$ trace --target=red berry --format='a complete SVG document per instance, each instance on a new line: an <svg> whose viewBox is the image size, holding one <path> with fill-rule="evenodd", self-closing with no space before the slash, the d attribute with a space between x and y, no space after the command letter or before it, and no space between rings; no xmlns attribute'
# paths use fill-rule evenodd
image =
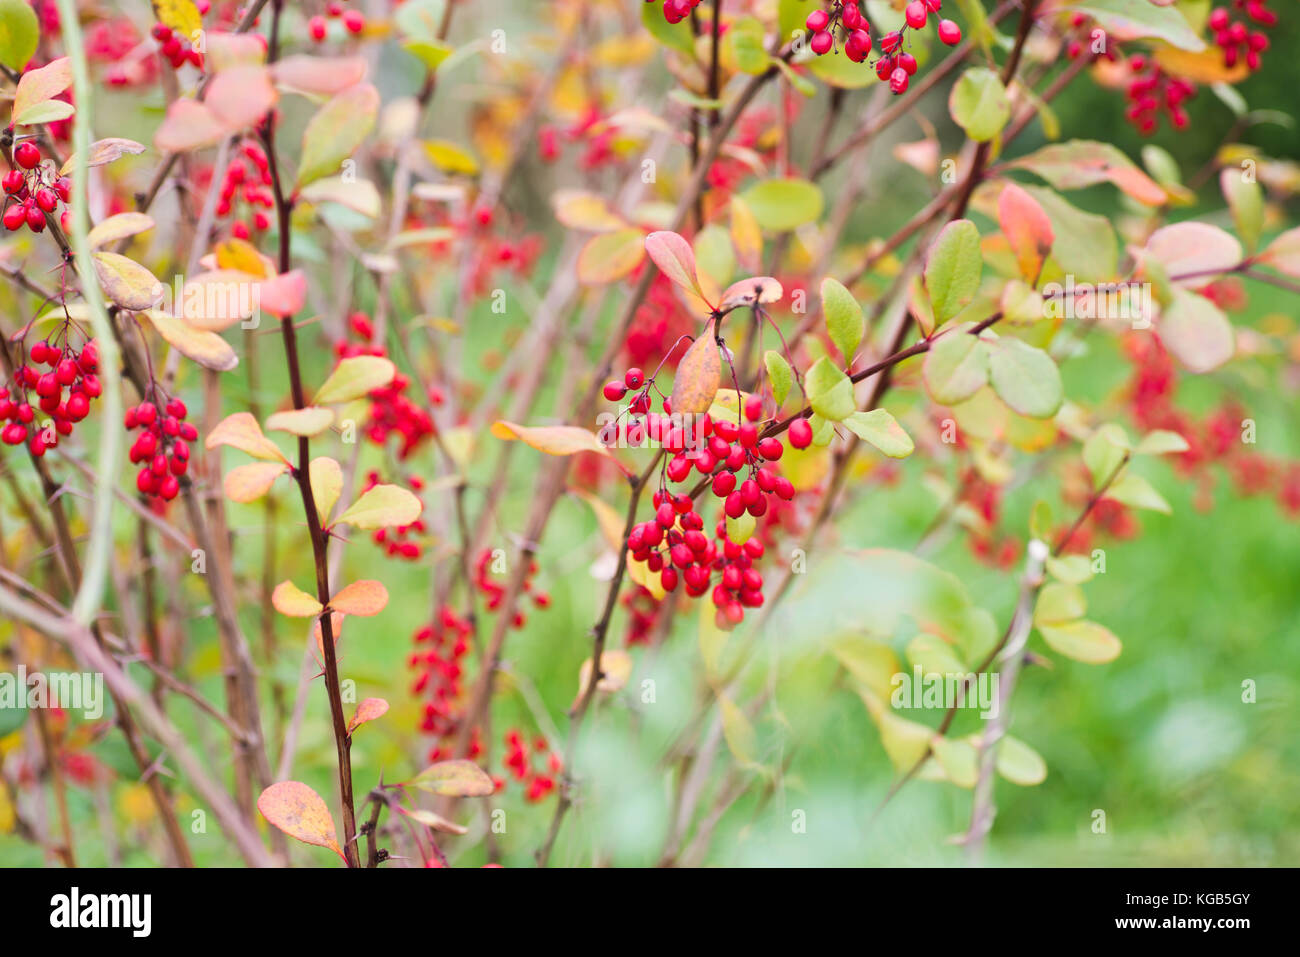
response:
<svg viewBox="0 0 1300 957"><path fill-rule="evenodd" d="M317 42L321 41L325 38L327 30L327 25L325 19L319 16L312 16L308 22L308 27L311 37Z"/></svg>
<svg viewBox="0 0 1300 957"><path fill-rule="evenodd" d="M790 426L788 432L791 445L797 449L805 449L811 444L813 437L813 429L807 418L798 418Z"/></svg>
<svg viewBox="0 0 1300 957"><path fill-rule="evenodd" d="M819 9L813 11L808 14L805 21L805 25L807 29L815 33L819 33L825 30L829 23L829 15L826 10Z"/></svg>
<svg viewBox="0 0 1300 957"><path fill-rule="evenodd" d="M818 55L823 55L831 50L834 41L831 33L826 31L821 31L814 34L810 43L811 50Z"/></svg>
<svg viewBox="0 0 1300 957"><path fill-rule="evenodd" d="M58 203L58 198L54 190L47 188L42 188L35 193L35 203L45 212L53 212Z"/></svg>
<svg viewBox="0 0 1300 957"><path fill-rule="evenodd" d="M761 439L756 447L760 455L765 459L771 461L775 461L780 459L784 451L784 447L780 440L774 436Z"/></svg>
<svg viewBox="0 0 1300 957"><path fill-rule="evenodd" d="M346 29L353 34L359 34L365 29L365 19L361 12L356 10L348 10L343 16L343 22Z"/></svg>
<svg viewBox="0 0 1300 957"><path fill-rule="evenodd" d="M946 45L952 46L960 43L962 36L960 28L954 21L944 19L939 22L938 31L939 40Z"/></svg>
<svg viewBox="0 0 1300 957"><path fill-rule="evenodd" d="M41 154L36 145L29 141L24 141L15 148L13 152L14 159L20 166L26 169L31 169L37 166L41 160Z"/></svg>
<svg viewBox="0 0 1300 957"><path fill-rule="evenodd" d="M644 382L644 375L641 369L636 367L628 369L624 377L624 381L628 389L639 389Z"/></svg>
<svg viewBox="0 0 1300 957"><path fill-rule="evenodd" d="M26 221L26 210L24 206L20 204L14 204L4 211L2 220L5 228L11 231L18 230Z"/></svg>
<svg viewBox="0 0 1300 957"><path fill-rule="evenodd" d="M45 229L46 223L45 214L34 204L26 207L26 221L29 228L34 232L40 233Z"/></svg>
<svg viewBox="0 0 1300 957"><path fill-rule="evenodd" d="M3 181L3 188L6 193L15 194L21 191L25 184L25 176L20 170L14 169L5 174Z"/></svg>
<svg viewBox="0 0 1300 957"><path fill-rule="evenodd" d="M907 6L905 12L906 21L909 26L915 29L919 29L924 27L927 21L928 15L928 11L925 4L922 0L913 0Z"/></svg>
<svg viewBox="0 0 1300 957"><path fill-rule="evenodd" d="M608 400L614 402L620 401L627 392L627 386L621 381L614 380L609 382L604 386L603 391L604 397Z"/></svg>
<svg viewBox="0 0 1300 957"><path fill-rule="evenodd" d="M894 69L890 76L890 87L892 92L896 94L901 94L907 91L909 83L909 76L907 72L903 67L899 66Z"/></svg>
<svg viewBox="0 0 1300 957"><path fill-rule="evenodd" d="M721 498L727 498L736 487L736 477L734 473L726 471L718 473L713 479L711 488L714 495Z"/></svg>

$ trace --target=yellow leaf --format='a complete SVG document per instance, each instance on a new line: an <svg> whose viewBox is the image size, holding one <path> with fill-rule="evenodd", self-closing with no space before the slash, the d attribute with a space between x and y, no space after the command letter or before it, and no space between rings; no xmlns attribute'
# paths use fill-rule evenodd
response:
<svg viewBox="0 0 1300 957"><path fill-rule="evenodd" d="M445 796L458 797L475 797L491 795L495 790L492 780L481 768L469 761L457 759L435 763L418 774L410 783L423 790Z"/></svg>
<svg viewBox="0 0 1300 957"><path fill-rule="evenodd" d="M320 405L340 403L363 397L372 391L383 387L392 381L396 374L396 367L390 360L375 356L357 356L343 359L320 388L314 400L315 404Z"/></svg>
<svg viewBox="0 0 1300 957"><path fill-rule="evenodd" d="M596 687L599 692L612 693L624 688L631 674L633 663L631 656L623 650L605 650L601 656L601 676L598 680ZM591 679L592 667L592 658L588 657L580 667L578 687L578 701L584 693Z"/></svg>
<svg viewBox="0 0 1300 957"><path fill-rule="evenodd" d="M283 431L299 436L312 437L329 429L335 419L333 410L316 406L310 406L301 409L281 411L270 415L266 421L266 427L271 430Z"/></svg>
<svg viewBox="0 0 1300 957"><path fill-rule="evenodd" d="M468 151L451 141L437 139L424 141L423 146L427 156L434 165L445 172L455 174L476 175L480 168L477 160Z"/></svg>
<svg viewBox="0 0 1300 957"><path fill-rule="evenodd" d="M162 338L183 355L207 369L220 372L230 371L238 365L238 358L233 348L216 333L196 328L160 309L151 309L143 313Z"/></svg>
<svg viewBox="0 0 1300 957"><path fill-rule="evenodd" d="M90 230L87 237L88 245L94 249L146 231L154 227L155 221L147 214L136 212L123 212L105 219Z"/></svg>
<svg viewBox="0 0 1300 957"><path fill-rule="evenodd" d="M323 526L327 524L328 516L341 495L343 480L341 467L337 461L328 457L320 457L312 460L309 466L309 478L319 519Z"/></svg>
<svg viewBox="0 0 1300 957"><path fill-rule="evenodd" d="M410 491L395 485L376 485L361 495L333 524L350 524L359 529L367 530L385 527L409 525L418 518L423 508L422 502Z"/></svg>
<svg viewBox="0 0 1300 957"><path fill-rule="evenodd" d="M152 6L158 21L170 27L184 39L193 42L202 28L201 16L193 0L153 0Z"/></svg>
<svg viewBox="0 0 1300 957"><path fill-rule="evenodd" d="M606 284L624 278L640 265L645 255L642 230L632 227L595 235L587 241L580 252L577 264L577 272L580 283L591 285Z"/></svg>
<svg viewBox="0 0 1300 957"><path fill-rule="evenodd" d="M101 251L93 254L93 261L98 280L106 296L113 302L124 309L137 312L149 309L159 301L164 289L158 279L142 265L124 256L111 252Z"/></svg>
<svg viewBox="0 0 1300 957"><path fill-rule="evenodd" d="M564 456L585 452L591 452L607 456L617 462L595 434L586 429L573 426L549 426L529 427L503 420L499 420L491 426L491 435L506 440L519 440L536 449L549 455Z"/></svg>
<svg viewBox="0 0 1300 957"><path fill-rule="evenodd" d="M713 402L721 381L721 354L710 330L706 332L697 338L680 362L674 378L671 406L673 415L687 415L707 412Z"/></svg>
<svg viewBox="0 0 1300 957"><path fill-rule="evenodd" d="M297 587L293 582L287 580L277 585L272 594L272 605L280 613L290 617L315 617L323 611L323 607L317 599Z"/></svg>

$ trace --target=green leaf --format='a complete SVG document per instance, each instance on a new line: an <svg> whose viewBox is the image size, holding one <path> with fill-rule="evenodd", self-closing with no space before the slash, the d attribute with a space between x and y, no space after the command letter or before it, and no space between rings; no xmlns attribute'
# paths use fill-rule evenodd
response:
<svg viewBox="0 0 1300 957"><path fill-rule="evenodd" d="M821 283L821 298L830 338L843 357L846 365L850 364L864 335L866 326L862 309L853 296L843 284L828 276Z"/></svg>
<svg viewBox="0 0 1300 957"><path fill-rule="evenodd" d="M764 73L767 69L769 56L764 47L764 29L762 24L756 17L746 16L731 20L723 41L737 69L746 74L755 75Z"/></svg>
<svg viewBox="0 0 1300 957"><path fill-rule="evenodd" d="M749 512L745 512L738 518L733 518L728 515L725 519L728 540L738 544L744 544L752 535L756 527L756 520Z"/></svg>
<svg viewBox="0 0 1300 957"><path fill-rule="evenodd" d="M929 250L924 272L925 287L939 322L946 322L972 301L979 287L983 266L978 231L972 221L961 219L949 223L940 233Z"/></svg>
<svg viewBox="0 0 1300 957"><path fill-rule="evenodd" d="M778 408L784 403L790 391L793 381L793 372L788 362L781 353L774 350L767 350L764 355L764 362Z"/></svg>
<svg viewBox="0 0 1300 957"><path fill-rule="evenodd" d="M1087 607L1085 598L1082 591L1077 585L1053 582L1043 586L1039 593L1034 609L1033 620L1035 625L1067 623L1079 619L1086 613Z"/></svg>
<svg viewBox="0 0 1300 957"><path fill-rule="evenodd" d="M1103 483L1113 479L1131 446L1127 436L1121 426L1109 422L1095 430L1084 443L1083 452L1084 462L1092 477L1094 489L1100 488Z"/></svg>
<svg viewBox="0 0 1300 957"><path fill-rule="evenodd" d="M40 32L38 20L31 6L24 0L0 0L0 63L17 71L21 71L35 54L38 45Z"/></svg>
<svg viewBox="0 0 1300 957"><path fill-rule="evenodd" d="M1085 583L1094 577L1089 559L1081 555L1067 555L1069 556L1047 558L1045 564L1046 570L1054 577L1063 583L1076 585Z"/></svg>
<svg viewBox="0 0 1300 957"><path fill-rule="evenodd" d="M971 139L981 143L990 140L1000 133L1011 115L1011 104L1005 88L997 74L985 67L976 67L967 70L952 88L949 100L949 111L954 121L963 128Z"/></svg>
<svg viewBox="0 0 1300 957"><path fill-rule="evenodd" d="M380 102L378 91L372 84L359 83L344 90L325 103L313 116L304 130L297 185L301 187L315 180L337 174L343 163L364 140L374 127Z"/></svg>
<svg viewBox="0 0 1300 957"><path fill-rule="evenodd" d="M1121 41L1138 38L1160 38L1180 49L1196 52L1206 49L1206 45L1177 8L1170 6L1157 6L1145 0L1087 0L1067 8L1094 18L1117 40Z"/></svg>
<svg viewBox="0 0 1300 957"><path fill-rule="evenodd" d="M955 329L937 339L924 358L922 374L928 392L935 401L944 405L953 405L968 399L987 383L989 374L989 350L987 344L977 336L969 334L963 329Z"/></svg>
<svg viewBox="0 0 1300 957"><path fill-rule="evenodd" d="M1045 780L1047 773L1046 763L1036 751L1015 737L1007 735L999 742L995 763L996 771L1009 782L1024 786L1034 786Z"/></svg>
<svg viewBox="0 0 1300 957"><path fill-rule="evenodd" d="M847 376L823 355L809 370L805 383L811 406L818 415L833 422L843 421L855 412L856 406L852 383Z"/></svg>
<svg viewBox="0 0 1300 957"><path fill-rule="evenodd" d="M757 750L757 738L753 727L743 710L724 694L719 694L718 698L722 720L723 734L729 750L741 765L750 765L754 763Z"/></svg>
<svg viewBox="0 0 1300 957"><path fill-rule="evenodd" d="M410 525L418 518L423 508L421 501L410 491L399 486L381 484L373 487L365 492L334 521L333 525L350 524L357 529L372 530L377 528Z"/></svg>
<svg viewBox="0 0 1300 957"><path fill-rule="evenodd" d="M1132 507L1156 511L1166 514L1172 514L1171 507L1146 479L1136 474L1130 472L1123 475L1107 489L1106 497Z"/></svg>
<svg viewBox="0 0 1300 957"><path fill-rule="evenodd" d="M1119 255L1118 241L1110 221L1104 216L1079 210L1050 189L1037 186L1025 186L1025 190L1038 201L1051 222L1054 236L1052 256L1063 273L1074 275L1076 282L1100 282L1115 279Z"/></svg>
<svg viewBox="0 0 1300 957"><path fill-rule="evenodd" d="M990 351L990 377L993 388L1000 398L1017 413L1034 418L1049 418L1055 415L1063 402L1063 390L1059 370L1055 362L1044 352L1014 337L1002 337L993 344Z"/></svg>
<svg viewBox="0 0 1300 957"><path fill-rule="evenodd" d="M1247 178L1243 170L1236 167L1226 167L1221 174L1221 185L1239 234L1248 254L1253 254L1257 247L1264 223L1264 193L1256 180Z"/></svg>
<svg viewBox="0 0 1300 957"><path fill-rule="evenodd" d="M865 63L854 63L841 52L820 56L815 56L805 63L811 73L829 86L845 89L859 89L880 81L874 71Z"/></svg>
<svg viewBox="0 0 1300 957"><path fill-rule="evenodd" d="M978 778L978 753L975 747L968 741L936 735L931 742L931 748L935 759L950 782L957 786L965 788L974 788Z"/></svg>
<svg viewBox="0 0 1300 957"><path fill-rule="evenodd" d="M906 647L905 652L908 662L914 667L919 666L924 674L966 674L970 670L952 645L935 635L922 633L918 635L910 641Z"/></svg>
<svg viewBox="0 0 1300 957"><path fill-rule="evenodd" d="M824 203L822 192L817 186L806 180L795 178L765 180L754 185L741 194L741 198L751 211L762 228L770 232L788 232L806 223L814 221L821 215Z"/></svg>
<svg viewBox="0 0 1300 957"><path fill-rule="evenodd" d="M1094 622L1083 620L1077 620L1062 624L1041 624L1037 626L1045 641L1053 650L1066 657L1088 664L1103 664L1114 660L1121 652L1122 646L1118 638L1106 628Z"/></svg>
<svg viewBox="0 0 1300 957"><path fill-rule="evenodd" d="M1189 446L1185 438L1179 433L1166 430L1155 430L1142 437L1134 450L1135 454L1157 454L1182 453L1188 451Z"/></svg>
<svg viewBox="0 0 1300 957"><path fill-rule="evenodd" d="M914 443L890 413L882 409L874 409L869 411L856 411L843 420L844 424L860 438L874 446L887 456L894 458L905 458L914 451Z"/></svg>

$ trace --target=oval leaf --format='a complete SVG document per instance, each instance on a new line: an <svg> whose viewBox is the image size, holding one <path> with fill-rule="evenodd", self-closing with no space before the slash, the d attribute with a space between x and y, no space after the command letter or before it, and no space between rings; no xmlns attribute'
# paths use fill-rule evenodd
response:
<svg viewBox="0 0 1300 957"><path fill-rule="evenodd" d="M378 528L409 525L418 518L423 508L423 503L410 491L395 485L377 485L362 494L333 524L349 524L359 529L369 530Z"/></svg>
<svg viewBox="0 0 1300 957"><path fill-rule="evenodd" d="M366 617L376 615L387 605L389 597L388 591L382 583L374 580L361 580L350 584L331 598L330 605L331 609L340 613Z"/></svg>
<svg viewBox="0 0 1300 957"><path fill-rule="evenodd" d="M262 792L257 801L258 809L268 822L290 836L304 843L328 848L343 856L337 841L335 825L324 800L308 785L294 781L275 783Z"/></svg>
<svg viewBox="0 0 1300 957"><path fill-rule="evenodd" d="M458 759L435 763L422 771L409 783L423 790L449 797L478 797L491 795L496 789L489 775L470 761Z"/></svg>
<svg viewBox="0 0 1300 957"><path fill-rule="evenodd" d="M280 613L290 617L315 617L323 611L323 607L317 599L299 588L292 581L286 580L277 585L272 594L272 605Z"/></svg>
<svg viewBox="0 0 1300 957"><path fill-rule="evenodd" d="M711 333L707 332L695 340L682 359L676 371L671 398L671 407L674 414L687 415L707 412L713 403L721 382L721 359L719 349Z"/></svg>
<svg viewBox="0 0 1300 957"><path fill-rule="evenodd" d="M356 356L342 360L316 394L314 401L317 405L335 404L351 401L362 397L389 384L396 375L396 368L391 360L376 356Z"/></svg>

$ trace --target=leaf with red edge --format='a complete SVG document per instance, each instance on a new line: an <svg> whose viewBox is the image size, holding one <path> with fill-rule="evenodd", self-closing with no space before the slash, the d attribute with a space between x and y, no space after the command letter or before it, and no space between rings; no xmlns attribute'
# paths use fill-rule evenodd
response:
<svg viewBox="0 0 1300 957"><path fill-rule="evenodd" d="M210 82L205 102L215 117L226 126L228 131L233 132L255 125L278 101L279 95L271 80L271 73L267 67L259 65L241 65L217 73Z"/></svg>
<svg viewBox="0 0 1300 957"><path fill-rule="evenodd" d="M276 84L286 89L311 94L333 95L361 81L367 73L367 63L363 57L322 57L303 55L292 55L277 61L271 68L271 75Z"/></svg>
<svg viewBox="0 0 1300 957"><path fill-rule="evenodd" d="M712 405L721 382L721 359L719 349L710 330L696 339L682 359L675 373L671 404L673 415L687 415L707 412Z"/></svg>
<svg viewBox="0 0 1300 957"><path fill-rule="evenodd" d="M257 800L258 809L267 821L291 837L304 843L327 848L344 857L337 840L335 824L323 799L308 785L293 780L274 784L264 790Z"/></svg>
<svg viewBox="0 0 1300 957"><path fill-rule="evenodd" d="M349 584L330 599L330 608L341 613L366 617L376 615L387 605L389 597L388 591L382 583L374 580L362 580Z"/></svg>
<svg viewBox="0 0 1300 957"><path fill-rule="evenodd" d="M1296 227L1277 236L1256 259L1259 264L1267 265L1289 276L1300 278L1300 227Z"/></svg>
<svg viewBox="0 0 1300 957"><path fill-rule="evenodd" d="M361 724L378 719L389 710L389 703L383 698L366 698L359 703L356 712L347 725L347 730L350 735Z"/></svg>
<svg viewBox="0 0 1300 957"><path fill-rule="evenodd" d="M998 198L998 215L999 223L1015 256L1022 275L1028 282L1035 283L1040 275L1044 261L1051 251L1055 236L1051 222L1038 202L1023 189L1014 183L1008 183Z"/></svg>
<svg viewBox="0 0 1300 957"><path fill-rule="evenodd" d="M772 276L755 276L733 282L720 296L719 310L722 311L757 304L765 304L780 301L784 293L781 283Z"/></svg>
<svg viewBox="0 0 1300 957"><path fill-rule="evenodd" d="M1159 206L1168 201L1168 193L1134 164L1121 150L1111 144L1084 140L1073 140L1068 142L1048 145L1030 154L1007 163L1007 167L1029 170L1060 190L1082 189L1103 182L1109 182L1139 202L1151 206Z"/></svg>
<svg viewBox="0 0 1300 957"><path fill-rule="evenodd" d="M682 290L691 304L707 313L712 311L712 305L707 302L697 275L695 256L691 245L679 234L669 231L657 231L649 234L645 240L645 249L651 258L665 276Z"/></svg>
<svg viewBox="0 0 1300 957"><path fill-rule="evenodd" d="M306 278L302 270L296 269L264 281L258 286L260 308L280 318L288 318L298 313L304 306L306 295Z"/></svg>
<svg viewBox="0 0 1300 957"><path fill-rule="evenodd" d="M186 152L215 144L227 134L227 127L207 105L192 99L177 99L169 105L166 116L154 136L154 145L160 152L169 153Z"/></svg>
<svg viewBox="0 0 1300 957"><path fill-rule="evenodd" d="M241 450L256 458L290 464L288 460L274 443L265 437L257 420L251 413L241 412L230 415L215 426L205 440L205 448L209 450L225 445Z"/></svg>
<svg viewBox="0 0 1300 957"><path fill-rule="evenodd" d="M73 79L70 59L61 56L42 67L24 72L17 84L13 102L12 125L23 125L34 122L42 105L58 96L72 85Z"/></svg>
<svg viewBox="0 0 1300 957"><path fill-rule="evenodd" d="M410 781L411 785L426 791L449 797L478 797L491 795L496 790L491 777L471 761L458 759L438 762L426 768Z"/></svg>
<svg viewBox="0 0 1300 957"><path fill-rule="evenodd" d="M317 599L299 588L291 581L287 580L278 584L273 591L271 599L273 607L282 614L291 617L315 617L323 611L323 607Z"/></svg>

